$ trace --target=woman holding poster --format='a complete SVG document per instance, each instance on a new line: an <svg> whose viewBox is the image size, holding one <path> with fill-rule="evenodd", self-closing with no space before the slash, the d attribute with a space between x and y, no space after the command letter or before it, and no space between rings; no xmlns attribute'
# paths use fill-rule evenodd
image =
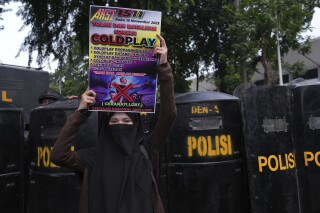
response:
<svg viewBox="0 0 320 213"><path fill-rule="evenodd" d="M154 54L159 55L159 64L157 68L158 75L158 79L160 86L160 115L156 126L153 132L146 137L143 132L139 114L122 112L99 112L99 131L98 143L96 147L72 152L70 148L81 124L85 122L89 115L88 106L95 103L95 92L91 90L86 91L82 96L79 108L74 113L70 115L59 136L51 152L51 160L56 164L64 167L71 168L83 174L83 180L79 212L82 213L164 213L164 208L158 192L157 183L159 172L159 153L163 146L176 116L176 108L174 98L172 69L167 61L167 47L164 39L158 34L161 46L154 49Z"/></svg>

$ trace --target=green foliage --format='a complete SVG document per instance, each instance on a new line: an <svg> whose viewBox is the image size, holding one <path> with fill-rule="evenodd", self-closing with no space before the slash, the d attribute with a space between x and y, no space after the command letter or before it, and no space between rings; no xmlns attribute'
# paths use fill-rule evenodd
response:
<svg viewBox="0 0 320 213"><path fill-rule="evenodd" d="M179 93L182 93L189 92L191 83L192 83L192 81L186 80L184 79L186 78L181 78L181 76L176 74L175 72L174 75L174 90Z"/></svg>
<svg viewBox="0 0 320 213"><path fill-rule="evenodd" d="M175 42L173 42L175 51L173 55L178 66L176 70L179 74L184 73L186 76L180 75L182 77L190 77L191 74L195 74L199 79L203 78L203 75L210 70L214 69L218 78L223 75L226 64L220 62L220 54L232 55L229 41L226 33L226 29L229 24L230 16L228 13L223 14L223 6L231 1L225 0L220 1L214 0L203 1L195 0L180 6L176 3L177 8L181 8L173 12L173 14L169 16L178 19L174 22L177 26L172 27L172 29L176 29L172 35ZM178 92L184 92L182 91L175 90Z"/></svg>
<svg viewBox="0 0 320 213"><path fill-rule="evenodd" d="M66 62L66 58L70 52L70 50L74 44L75 39L80 46L79 51L74 53L87 60L88 50L88 39L89 19L88 14L90 5L100 5L102 6L106 4L105 0L86 1L68 0L57 1L53 0L40 1L28 0L20 0L25 6L19 10L18 14L23 17L25 25L30 25L32 29L22 45L20 51L29 51L29 65L32 60L32 52L37 51L38 55L36 60L40 65L52 54L60 62L59 70L57 75L61 76ZM181 11L179 7L184 4L189 3L189 1L184 2L173 3L169 0L157 0L119 1L117 2L110 0L110 6L114 6L155 10L163 11L163 34L166 39L170 54L170 62L175 65L176 73L180 80L184 77L189 70L184 68L188 66L183 60L183 52L179 54L178 50L184 50L186 45L190 45L186 35L183 34L188 31L183 27L180 16L171 16ZM188 88L181 88L182 91ZM185 81L183 85L187 85Z"/></svg>
<svg viewBox="0 0 320 213"><path fill-rule="evenodd" d="M299 47L298 51L300 54L305 55L311 53L311 47L310 40L309 38Z"/></svg>
<svg viewBox="0 0 320 213"><path fill-rule="evenodd" d="M87 89L88 81L87 69L88 65L88 60L87 56L81 56L85 54L79 54L83 50L80 43L73 37L73 43L72 48L68 51L67 59L61 63L55 73L50 74L50 88L54 89L58 91L61 85L61 92L63 96L74 95L80 97L83 92Z"/></svg>
<svg viewBox="0 0 320 213"><path fill-rule="evenodd" d="M307 67L303 61L298 60L298 61L291 65L292 64L287 63L286 62L284 66L285 68L285 69L293 75L293 78L295 78L305 75L307 71Z"/></svg>
<svg viewBox="0 0 320 213"><path fill-rule="evenodd" d="M223 83L225 88L224 91L225 93L230 94L232 95L235 88L242 82L241 79L240 74L237 72L227 72L225 76L224 75Z"/></svg>
<svg viewBox="0 0 320 213"><path fill-rule="evenodd" d="M241 0L240 10L232 9L232 5L227 6L226 9L234 13L233 22L228 28L228 33L231 39L235 42L232 47L235 52L246 52L243 58L238 58L237 61L244 61L252 65L249 67L255 67L255 63L260 62L263 66L265 70L265 79L267 84L277 83L276 72L272 67L276 67L277 60L276 41L276 34L279 33L281 49L281 53L282 55L288 52L290 48L295 49L299 48L301 38L300 33L308 29L313 15L315 4L315 0L308 0L304 1L294 0ZM233 55L231 59L232 61L234 59Z"/></svg>
<svg viewBox="0 0 320 213"><path fill-rule="evenodd" d="M217 87L219 88L219 91L229 94L233 94L234 89L241 83L242 83L241 77L239 72L236 71L236 67L233 65L235 64L230 61L227 62L223 60L225 60L227 59L222 53L220 59L226 66L223 72L217 72L214 79L212 79ZM219 74L222 73L222 75L216 75Z"/></svg>
<svg viewBox="0 0 320 213"><path fill-rule="evenodd" d="M200 78L210 69L215 70L214 79L208 79L217 84L220 91L228 93L240 83L248 81L256 69L256 65L260 62L265 69L266 77L266 83L270 84L277 81L275 68L276 62L276 32L279 32L281 48L281 54L286 53L290 48L299 49L300 33L309 27L317 0L242 0L239 8L235 7L233 0L181 0L177 1L169 0L153 0L119 1L110 0L110 6L114 6L162 11L162 24L161 29L169 50L169 60L173 68L175 79L175 92L185 92L189 90L190 82L184 80L194 74ZM86 76L86 65L88 61L88 39L89 19L88 15L90 5L106 5L106 0L93 0L89 1L63 0L59 1L53 0L40 1L30 0L18 0L25 4L19 11L24 20L24 24L33 27L22 46L21 51L29 51L29 64L32 59L32 52L37 51L38 55L36 60L40 64L52 54L60 63L59 68L52 78L54 80L63 79L63 93L69 93L78 94L75 87L68 81L85 82ZM51 84L56 87L56 82Z"/></svg>

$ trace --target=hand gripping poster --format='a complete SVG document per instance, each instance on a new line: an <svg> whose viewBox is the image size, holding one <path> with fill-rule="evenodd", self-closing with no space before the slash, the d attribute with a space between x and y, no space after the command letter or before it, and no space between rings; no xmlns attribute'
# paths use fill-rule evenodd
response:
<svg viewBox="0 0 320 213"><path fill-rule="evenodd" d="M158 61L157 56L153 56L153 49L161 44L156 34L160 34L161 22L161 12L125 8L94 6L90 6L89 27L89 88L96 92L96 103L89 109L95 111L111 111L134 112L155 112L157 80L156 68Z"/></svg>

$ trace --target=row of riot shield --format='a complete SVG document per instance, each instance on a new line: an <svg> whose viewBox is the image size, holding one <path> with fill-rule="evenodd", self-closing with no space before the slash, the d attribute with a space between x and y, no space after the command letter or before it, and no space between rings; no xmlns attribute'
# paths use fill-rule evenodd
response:
<svg viewBox="0 0 320 213"><path fill-rule="evenodd" d="M167 142L161 154L159 188L167 213L191 213L198 212L202 213L221 212L231 213L238 212L246 213L250 211L249 202L249 192L247 182L246 169L242 136L241 119L239 99L226 94L213 92L191 93L178 96L176 99L178 115ZM78 212L78 208L81 186L80 177L71 170L59 167L50 162L50 152L67 118L78 106L78 101L70 100L62 102L56 102L49 105L36 108L31 111L30 120L30 131L25 150L26 155L20 157L25 159L25 184L17 198L24 198L25 212L30 213L41 213L52 212L56 213L71 212ZM72 149L77 150L94 145L97 140L97 116L94 112L81 128ZM159 115L159 103L156 113L141 117L146 135L152 131ZM13 201L7 205L15 206Z"/></svg>
<svg viewBox="0 0 320 213"><path fill-rule="evenodd" d="M182 94L176 97L177 117L160 157L160 169L159 188L167 213L242 213L253 212L260 213L275 212L306 213L319 211L320 196L317 192L319 184L320 146L316 141L320 133L320 90L318 85L292 88L286 87L249 87L238 93L237 97L217 92L203 92ZM0 212L56 213L69 212L78 212L78 208L81 186L81 177L73 171L59 167L50 162L50 152L67 118L77 107L79 103L77 100L68 100L33 109L30 116L30 134L25 146L23 139L23 118L21 109L0 109L1 150L0 171L0 184L1 190L0 199ZM76 150L92 146L97 142L97 114L93 113L82 127L71 149ZM147 135L152 131L159 115L159 103L156 112L141 118Z"/></svg>
<svg viewBox="0 0 320 213"><path fill-rule="evenodd" d="M240 92L237 93L241 100L241 105L244 128L244 135L247 163L251 205L251 209L253 213L271 213L275 212L306 213L311 213L320 212L320 196L318 192L320 185L320 144L318 141L320 137L320 85L300 86L261 86L257 87L252 85L243 88Z"/></svg>
<svg viewBox="0 0 320 213"><path fill-rule="evenodd" d="M247 182L244 148L242 138L241 119L239 99L233 96L221 93L211 92L204 93L189 93L176 97L178 115L162 153L161 152L159 188L167 213L222 212L230 213L239 212L246 213L250 211L249 202L249 192ZM28 143L29 162L28 175L26 186L26 212L31 213L56 212L77 212L81 185L79 178L73 171L58 167L50 161L50 151L69 114L77 107L78 102L70 103L64 101L33 109L30 118L30 131ZM91 146L96 142L97 128L97 115L93 113L79 132L74 145L74 150ZM142 120L146 135L152 131L159 115L159 103L156 113L142 116Z"/></svg>

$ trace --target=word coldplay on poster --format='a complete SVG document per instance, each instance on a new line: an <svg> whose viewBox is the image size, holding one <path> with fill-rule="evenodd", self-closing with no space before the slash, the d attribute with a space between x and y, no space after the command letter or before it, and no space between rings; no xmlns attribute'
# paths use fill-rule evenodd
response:
<svg viewBox="0 0 320 213"><path fill-rule="evenodd" d="M94 6L90 6L89 26L89 88L97 93L95 105L91 106L89 110L100 111L144 112L155 112L157 80L156 68L158 61L157 56L153 56L153 49L161 43L155 34L160 34L161 24L161 12L126 8Z"/></svg>

